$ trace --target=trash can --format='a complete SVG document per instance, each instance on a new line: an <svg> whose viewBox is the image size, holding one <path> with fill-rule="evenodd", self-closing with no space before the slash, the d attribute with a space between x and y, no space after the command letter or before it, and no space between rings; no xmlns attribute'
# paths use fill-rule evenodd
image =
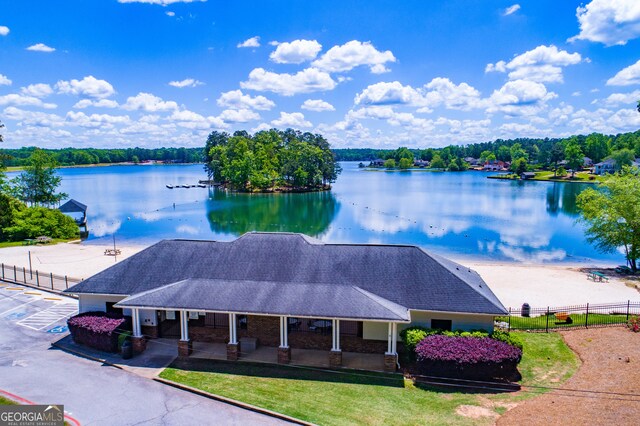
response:
<svg viewBox="0 0 640 426"><path fill-rule="evenodd" d="M524 303L522 306L521 311L521 316L524 317L530 317L530 311L531 309L529 304L528 303Z"/></svg>
<svg viewBox="0 0 640 426"><path fill-rule="evenodd" d="M123 359L128 359L132 358L133 354L133 349L131 341L128 339L122 343L121 350L121 355Z"/></svg>

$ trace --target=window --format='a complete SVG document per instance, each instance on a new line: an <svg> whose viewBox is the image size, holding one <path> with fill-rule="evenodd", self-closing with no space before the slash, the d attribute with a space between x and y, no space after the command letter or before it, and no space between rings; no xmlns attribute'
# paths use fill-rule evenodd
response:
<svg viewBox="0 0 640 426"><path fill-rule="evenodd" d="M431 319L431 328L434 329L438 329L442 330L451 331L452 329L452 320L435 319Z"/></svg>

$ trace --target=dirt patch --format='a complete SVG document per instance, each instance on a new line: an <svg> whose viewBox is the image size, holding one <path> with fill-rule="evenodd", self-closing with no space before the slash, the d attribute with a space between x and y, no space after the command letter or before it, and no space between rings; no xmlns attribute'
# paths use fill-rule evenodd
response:
<svg viewBox="0 0 640 426"><path fill-rule="evenodd" d="M469 405L461 405L457 407L456 412L458 415L474 419L479 419L485 417L496 417L497 415L495 412L488 408L479 406Z"/></svg>
<svg viewBox="0 0 640 426"><path fill-rule="evenodd" d="M559 387L563 388L524 402L506 413L496 423L501 426L526 424L533 425L561 424L566 425L600 424L637 425L640 417L640 391L638 387L640 380L640 333L632 333L624 327L565 331L561 332L566 342L578 355L582 361L582 365L573 377Z"/></svg>

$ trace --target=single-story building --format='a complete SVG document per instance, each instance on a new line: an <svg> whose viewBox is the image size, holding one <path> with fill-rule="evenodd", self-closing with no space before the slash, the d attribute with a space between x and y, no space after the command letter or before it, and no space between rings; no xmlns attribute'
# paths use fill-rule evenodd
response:
<svg viewBox="0 0 640 426"><path fill-rule="evenodd" d="M520 176L522 180L531 179L535 178L535 172L522 172Z"/></svg>
<svg viewBox="0 0 640 426"><path fill-rule="evenodd" d="M66 291L79 297L79 312L120 310L133 319L133 344L138 352L144 350L147 338L170 337L178 339L179 356L189 356L193 341L227 343L227 359L236 360L240 353L240 338L251 339L259 345L277 347L277 362L288 363L292 349L312 349L326 351L331 365L341 366L343 352L384 354L385 369L393 370L397 364L398 336L402 329L416 324L431 328L493 331L494 316L507 315L507 310L475 271L415 246L324 243L301 234L253 232L229 242L182 240L164 240L79 283Z"/></svg>
<svg viewBox="0 0 640 426"><path fill-rule="evenodd" d="M616 161L613 159L608 159L603 161L596 164L595 163L594 173L597 175L601 175L610 173L614 173L616 169Z"/></svg>

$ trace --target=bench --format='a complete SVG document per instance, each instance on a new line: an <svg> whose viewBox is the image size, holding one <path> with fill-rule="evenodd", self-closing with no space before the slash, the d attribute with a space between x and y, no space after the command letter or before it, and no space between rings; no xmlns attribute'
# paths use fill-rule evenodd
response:
<svg viewBox="0 0 640 426"><path fill-rule="evenodd" d="M106 249L104 253L104 255L114 256L122 254L120 249Z"/></svg>
<svg viewBox="0 0 640 426"><path fill-rule="evenodd" d="M598 281L599 282L608 282L609 278L603 274L597 271L590 271L587 275L587 279L591 278L594 282Z"/></svg>

